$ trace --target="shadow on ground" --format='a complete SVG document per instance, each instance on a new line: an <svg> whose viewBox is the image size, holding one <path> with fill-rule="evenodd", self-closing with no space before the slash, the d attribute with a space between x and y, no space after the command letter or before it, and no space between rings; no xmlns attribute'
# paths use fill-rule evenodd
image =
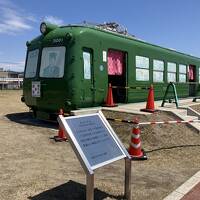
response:
<svg viewBox="0 0 200 200"><path fill-rule="evenodd" d="M86 186L71 180L64 184L51 189L43 192L37 195L32 197L28 197L29 200L85 200L86 198ZM123 198L122 196L117 196L111 195L107 193L97 189L95 189L94 192L94 199L97 200L102 200L108 198L108 197L120 200L124 199Z"/></svg>
<svg viewBox="0 0 200 200"><path fill-rule="evenodd" d="M47 121L36 119L33 117L31 112L24 112L20 113L11 113L4 116L6 117L10 120L17 123L29 125L49 128L57 129L58 125L56 121L55 122L51 121Z"/></svg>

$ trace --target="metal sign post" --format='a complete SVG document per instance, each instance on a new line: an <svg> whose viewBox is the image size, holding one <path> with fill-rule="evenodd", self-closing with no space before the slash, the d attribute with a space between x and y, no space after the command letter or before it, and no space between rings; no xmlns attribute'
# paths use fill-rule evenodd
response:
<svg viewBox="0 0 200 200"><path fill-rule="evenodd" d="M80 116L64 117L59 114L58 120L59 124L65 132L69 141L81 164L86 174L86 200L94 200L94 170L103 166L124 158L125 160L125 196L127 200L131 200L131 165L130 156L125 148L104 116L102 112L93 114Z"/></svg>
<svg viewBox="0 0 200 200"><path fill-rule="evenodd" d="M86 177L86 200L94 200L94 174L87 174Z"/></svg>
<svg viewBox="0 0 200 200"><path fill-rule="evenodd" d="M125 190L124 194L125 192L125 197L127 200L131 200L131 160L127 158L125 158L125 181L124 188L125 186L124 192Z"/></svg>

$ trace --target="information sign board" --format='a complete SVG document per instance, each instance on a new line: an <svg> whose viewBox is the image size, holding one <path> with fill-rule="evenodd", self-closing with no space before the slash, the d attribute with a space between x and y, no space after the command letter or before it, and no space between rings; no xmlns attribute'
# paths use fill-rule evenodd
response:
<svg viewBox="0 0 200 200"><path fill-rule="evenodd" d="M83 167L86 171L92 174L93 170L110 163L121 159L126 157L130 158L128 153L120 141L107 121L101 112L97 113L88 115L67 117L59 116L58 121L59 123L66 132L69 138L69 140Z"/></svg>

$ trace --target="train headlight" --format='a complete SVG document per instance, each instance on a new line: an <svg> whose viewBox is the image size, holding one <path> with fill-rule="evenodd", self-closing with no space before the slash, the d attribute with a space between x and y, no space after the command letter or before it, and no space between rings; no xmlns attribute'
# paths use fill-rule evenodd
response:
<svg viewBox="0 0 200 200"><path fill-rule="evenodd" d="M47 30L47 26L45 22L42 22L40 26L40 31L43 35Z"/></svg>
<svg viewBox="0 0 200 200"><path fill-rule="evenodd" d="M46 22L42 22L40 26L40 31L43 35L49 33L49 32L54 30L55 29L59 27L57 25Z"/></svg>

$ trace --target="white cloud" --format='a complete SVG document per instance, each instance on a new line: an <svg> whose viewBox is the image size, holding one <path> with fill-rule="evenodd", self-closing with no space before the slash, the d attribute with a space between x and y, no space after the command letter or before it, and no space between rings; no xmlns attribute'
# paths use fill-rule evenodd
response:
<svg viewBox="0 0 200 200"><path fill-rule="evenodd" d="M27 14L27 12L21 8L20 8L11 1L9 0L0 0L0 34L6 34L15 35L23 31L24 31L32 29L33 25L33 23L38 23L38 21L40 17L36 17L30 14ZM55 16L52 16L51 15L43 17L43 21L49 22L50 23L59 25L63 25L63 20Z"/></svg>
<svg viewBox="0 0 200 200"><path fill-rule="evenodd" d="M17 71L22 72L24 71L25 61L21 61L19 62L0 62L0 68L3 68L4 70Z"/></svg>
<svg viewBox="0 0 200 200"><path fill-rule="evenodd" d="M32 28L31 23L36 21L34 17L30 15L25 14L25 12L10 1L8 0L0 0L0 33L9 34L16 34L20 32L25 30L29 30Z"/></svg>
<svg viewBox="0 0 200 200"><path fill-rule="evenodd" d="M43 20L44 21L54 24L55 24L60 26L64 24L64 21L63 20L58 18L54 16L45 16Z"/></svg>

